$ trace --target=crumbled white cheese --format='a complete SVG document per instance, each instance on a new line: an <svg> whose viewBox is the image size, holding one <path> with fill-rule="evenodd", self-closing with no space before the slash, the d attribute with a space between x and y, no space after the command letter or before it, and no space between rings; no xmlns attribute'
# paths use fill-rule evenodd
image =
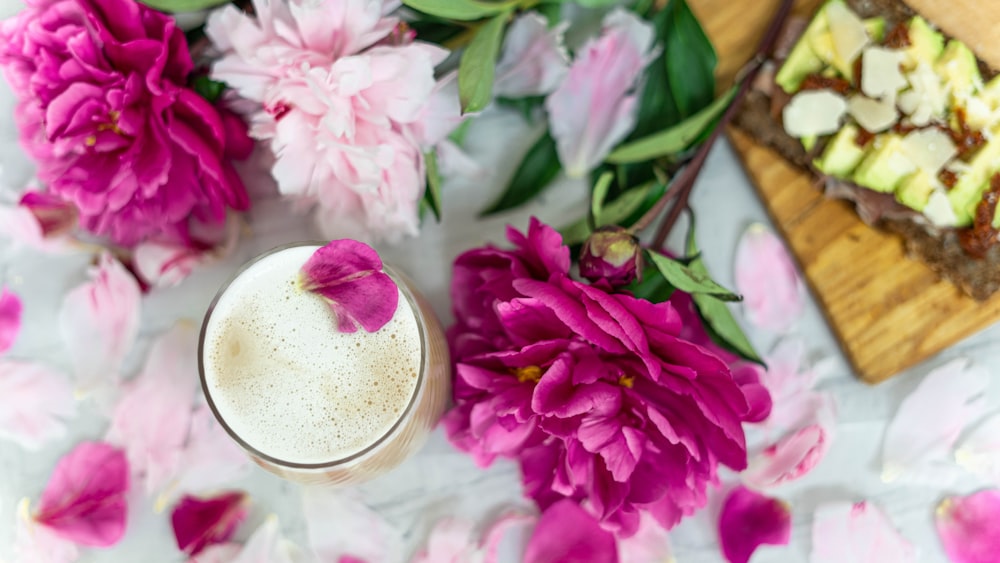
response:
<svg viewBox="0 0 1000 563"><path fill-rule="evenodd" d="M1000 116L996 111L992 110L987 102L979 97L975 96L970 96L965 99L965 114L966 122L972 129L977 130L987 129L997 121Z"/></svg>
<svg viewBox="0 0 1000 563"><path fill-rule="evenodd" d="M785 130L791 136L800 138L815 135L824 135L834 133L840 129L842 119L847 110L847 103L844 97L828 89L803 91L793 97L783 110L783 122Z"/></svg>
<svg viewBox="0 0 1000 563"><path fill-rule="evenodd" d="M935 190L931 195L927 204L923 210L923 214L935 225L939 227L952 227L957 225L958 220L956 215L944 190Z"/></svg>
<svg viewBox="0 0 1000 563"><path fill-rule="evenodd" d="M848 111L861 127L872 133L878 133L886 130L898 121L898 112L892 100L876 100L860 95L853 95L848 102Z"/></svg>
<svg viewBox="0 0 1000 563"><path fill-rule="evenodd" d="M971 171L972 167L967 163L958 159L956 159L946 164L944 168L949 171L959 175L967 173Z"/></svg>
<svg viewBox="0 0 1000 563"><path fill-rule="evenodd" d="M870 42L869 36L862 20L843 3L830 2L826 6L826 14L829 24L829 29L833 39L834 47L837 56L848 68Z"/></svg>
<svg viewBox="0 0 1000 563"><path fill-rule="evenodd" d="M871 98L879 98L895 100L898 91L909 84L901 70L900 66L904 57L903 52L876 46L872 46L865 49L862 55L862 67L861 88L864 94Z"/></svg>
<svg viewBox="0 0 1000 563"><path fill-rule="evenodd" d="M927 63L921 61L913 71L909 72L906 76L911 88L901 93L898 98L898 105L901 110L908 115L911 123L916 126L921 127L927 125L934 119L943 119L948 99L948 92L941 79Z"/></svg>
<svg viewBox="0 0 1000 563"><path fill-rule="evenodd" d="M936 128L911 131L903 138L902 145L903 150L910 160L931 177L936 177L938 173L946 163L957 155L957 148L948 134Z"/></svg>

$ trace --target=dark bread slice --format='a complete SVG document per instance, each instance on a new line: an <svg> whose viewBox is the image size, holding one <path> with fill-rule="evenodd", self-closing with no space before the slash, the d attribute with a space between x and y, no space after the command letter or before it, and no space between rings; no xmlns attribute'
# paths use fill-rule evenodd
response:
<svg viewBox="0 0 1000 563"><path fill-rule="evenodd" d="M1000 245L994 245L983 259L977 259L970 256L960 247L955 229L939 229L929 226L922 216L898 205L889 214L878 212L873 215L858 205L859 213L868 223L903 236L908 256L925 262L940 276L949 280L975 299L984 301L1000 288ZM749 92L734 120L734 125L746 132L759 143L770 147L792 163L821 177L811 164L814 154L806 151L799 141L786 133L776 110L773 106L771 96L786 96L773 81L773 72L770 76L771 93L756 89ZM887 29L912 17L916 13L900 0L846 0L848 5L863 18L882 16L887 20ZM847 182L841 182L840 193L860 192L866 196L881 196ZM997 73L980 61L980 68L985 79Z"/></svg>

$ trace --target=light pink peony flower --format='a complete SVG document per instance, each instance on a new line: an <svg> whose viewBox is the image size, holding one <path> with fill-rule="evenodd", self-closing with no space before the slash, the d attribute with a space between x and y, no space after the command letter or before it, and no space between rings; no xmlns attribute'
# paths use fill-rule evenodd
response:
<svg viewBox="0 0 1000 563"><path fill-rule="evenodd" d="M569 60L563 41L564 32L568 26L568 22L563 22L550 29L545 18L534 12L529 12L520 16L511 23L506 32L501 56L497 64L494 95L514 98L549 94L557 88L568 72Z"/></svg>
<svg viewBox="0 0 1000 563"><path fill-rule="evenodd" d="M559 158L567 175L580 178L599 164L615 145L631 131L635 124L638 97L631 93L646 66L653 59L655 34L651 25L624 9L617 9L606 15L602 36L583 45L565 80L545 101L550 120L550 131L555 139Z"/></svg>
<svg viewBox="0 0 1000 563"><path fill-rule="evenodd" d="M423 153L429 140L415 131L435 88L434 67L447 53L431 45L412 41L407 34L393 33L398 21L384 16L381 0L332 0L276 2L254 0L255 20L230 5L211 14L205 31L224 55L213 67L212 77L226 82L246 98L261 105L252 115L251 136L269 141L277 160L272 172L282 194L292 195L308 206L319 206L321 227L325 234L394 240L417 232L419 201L425 189Z"/></svg>

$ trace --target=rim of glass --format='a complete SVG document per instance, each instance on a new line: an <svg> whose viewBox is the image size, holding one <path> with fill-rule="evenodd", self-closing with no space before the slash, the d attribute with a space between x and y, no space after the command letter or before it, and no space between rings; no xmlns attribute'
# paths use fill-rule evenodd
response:
<svg viewBox="0 0 1000 563"><path fill-rule="evenodd" d="M302 241L277 246L258 255L244 263L219 289L205 313L199 336L198 349L198 369L203 395L215 418L231 438L250 454L275 465L285 468L312 470L336 468L361 458L378 448L396 433L403 421L407 419L414 408L424 382L427 362L426 324L421 311L406 280L392 268L383 262L383 269L393 280L401 291L417 322L420 342L421 358L417 379L408 402L402 413L388 430L367 447L349 456L327 462L310 464L291 462L268 455L249 444L229 426L219 412L208 388L205 375L204 358L205 339L209 322L218 303L235 280L242 276L246 271L265 258L288 249L306 246L322 247L328 243L323 241Z"/></svg>

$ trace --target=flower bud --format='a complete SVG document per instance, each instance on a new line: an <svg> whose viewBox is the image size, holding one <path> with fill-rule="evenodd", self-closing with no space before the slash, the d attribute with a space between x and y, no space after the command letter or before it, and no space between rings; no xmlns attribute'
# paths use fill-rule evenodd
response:
<svg viewBox="0 0 1000 563"><path fill-rule="evenodd" d="M624 286L641 277L642 261L642 253L637 239L624 228L617 226L606 226L598 229L589 236L582 247L579 263L580 275L593 282L604 278L613 286Z"/></svg>

